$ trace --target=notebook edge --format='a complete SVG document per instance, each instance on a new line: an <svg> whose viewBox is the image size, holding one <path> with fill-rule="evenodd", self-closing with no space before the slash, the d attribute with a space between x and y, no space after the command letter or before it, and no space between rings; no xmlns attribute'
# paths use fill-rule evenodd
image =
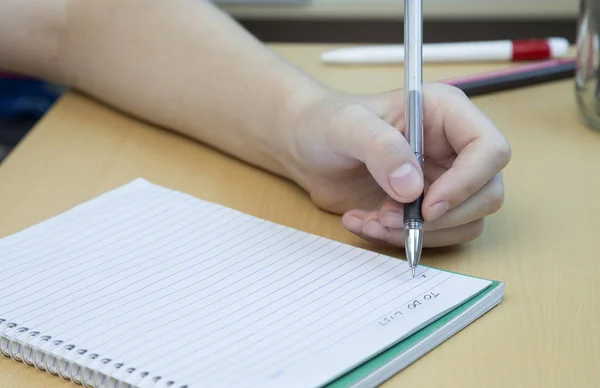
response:
<svg viewBox="0 0 600 388"><path fill-rule="evenodd" d="M350 375L365 369L365 364L379 357L386 352L393 351L393 346L360 366L324 386L330 388L344 387L353 388L373 387L383 383L440 345L487 313L501 302L504 296L505 284L500 281L488 280L491 282L489 286L446 313L437 320L420 330L426 330L445 316L455 313L462 308L465 309L447 322L404 351L396 355L392 359L377 367L371 372L345 384L344 380L351 379ZM435 335L456 322L460 323L446 335L440 336ZM413 349L419 349L415 356L406 363L406 354ZM486 307L480 312L470 317L469 313L482 306ZM436 339L432 345L423 350L423 344L432 339ZM396 344L398 346L411 338L410 336ZM488 306L484 304L489 300L494 301ZM418 331L411 336L419 335ZM470 319L460 319L466 316ZM473 304L465 308L469 303ZM387 369L386 373L381 372Z"/></svg>
<svg viewBox="0 0 600 388"><path fill-rule="evenodd" d="M364 377L347 388L363 388L377 386L385 382L451 338L486 314L502 302L504 295L504 282L497 282L476 302L466 310L433 333L440 333L446 328L453 326L443 335L438 336L432 335L428 336L405 352L399 355L372 373ZM406 354L414 348L419 350L407 362ZM429 340L433 340L426 346L422 345ZM387 368L386 374L381 372ZM422 349L418 349L420 345Z"/></svg>

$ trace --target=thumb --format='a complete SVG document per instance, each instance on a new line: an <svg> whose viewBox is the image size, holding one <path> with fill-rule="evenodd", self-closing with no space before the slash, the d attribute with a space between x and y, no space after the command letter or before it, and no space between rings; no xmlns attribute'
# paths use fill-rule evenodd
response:
<svg viewBox="0 0 600 388"><path fill-rule="evenodd" d="M337 111L334 122L332 142L336 152L363 162L375 180L389 196L399 202L405 203L414 201L422 193L424 186L423 172L410 146L400 131L383 120L368 109L360 105L349 105Z"/></svg>

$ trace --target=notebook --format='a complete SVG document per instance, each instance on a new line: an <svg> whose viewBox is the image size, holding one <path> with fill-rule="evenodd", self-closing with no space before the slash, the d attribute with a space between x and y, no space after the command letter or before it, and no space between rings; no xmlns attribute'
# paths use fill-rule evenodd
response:
<svg viewBox="0 0 600 388"><path fill-rule="evenodd" d="M95 387L324 387L370 387L382 383L487 312L503 299L503 283L420 266L414 279L406 261L328 239L265 220L161 186L140 178L12 235L0 239L0 349L3 355L84 386Z"/></svg>

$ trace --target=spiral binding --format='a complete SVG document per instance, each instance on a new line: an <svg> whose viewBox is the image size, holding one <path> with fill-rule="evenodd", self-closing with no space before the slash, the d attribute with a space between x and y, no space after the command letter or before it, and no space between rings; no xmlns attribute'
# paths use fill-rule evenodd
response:
<svg viewBox="0 0 600 388"><path fill-rule="evenodd" d="M189 388L185 385L177 387L175 381L164 379L160 376L154 376L146 371L138 371L134 368L107 358L102 358L99 354L91 353L86 349L79 348L75 345L63 341L30 329L9 320L0 318L0 354L17 362L23 363L87 388ZM74 354L73 361L66 359L66 354ZM47 351L44 347L50 347Z"/></svg>

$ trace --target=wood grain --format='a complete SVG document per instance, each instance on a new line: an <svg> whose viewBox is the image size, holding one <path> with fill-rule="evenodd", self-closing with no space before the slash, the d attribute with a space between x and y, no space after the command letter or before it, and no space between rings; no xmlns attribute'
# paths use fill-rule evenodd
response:
<svg viewBox="0 0 600 388"><path fill-rule="evenodd" d="M600 134L584 126L578 118L571 80L475 98L474 102L489 115L509 139L513 149L513 159L505 171L506 199L501 211L488 219L484 234L473 243L463 246L425 252L424 263L453 271L505 281L507 290L502 304L383 385L389 387L598 387L600 355L600 237ZM69 93L39 124L0 168L0 237L12 233L139 176L159 184L315 234L396 255L402 252L371 247L343 230L338 217L317 210L305 193L292 184L195 142L132 119L81 96ZM275 50L327 84L350 92L375 93L402 86L401 67L343 68L319 65L318 54L325 46L274 46ZM75 385L7 359L0 359L0 387L67 387ZM430 66L425 69L426 80L436 80L500 67L492 64Z"/></svg>

